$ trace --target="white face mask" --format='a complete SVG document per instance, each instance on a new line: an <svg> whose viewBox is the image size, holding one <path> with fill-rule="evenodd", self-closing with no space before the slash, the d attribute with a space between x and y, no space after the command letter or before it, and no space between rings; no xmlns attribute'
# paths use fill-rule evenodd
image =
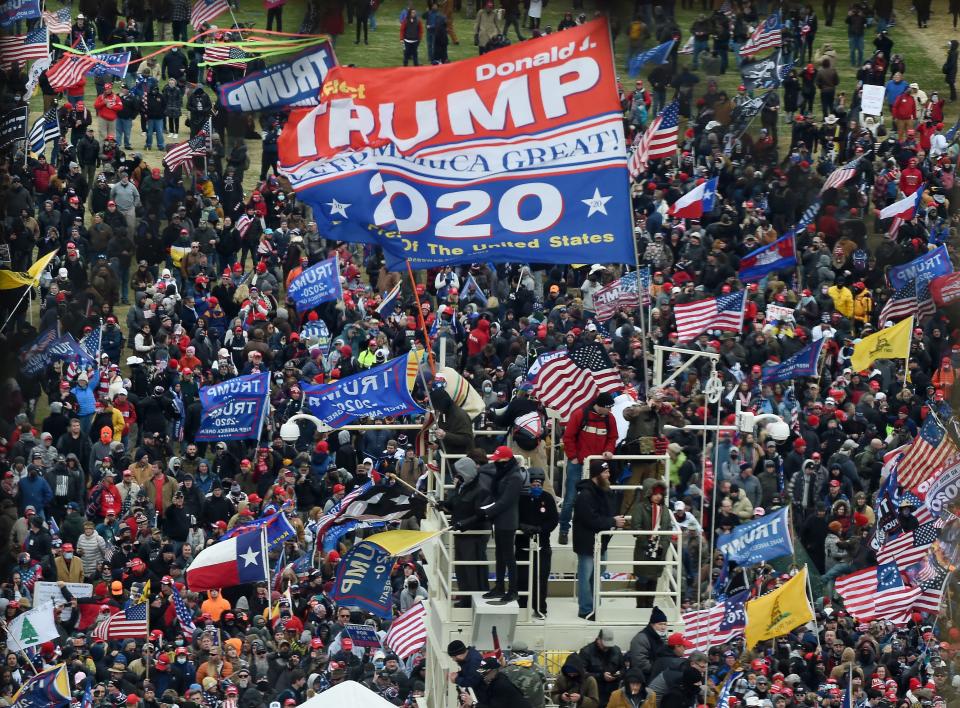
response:
<svg viewBox="0 0 960 708"><path fill-rule="evenodd" d="M73 558L74 554L71 552L65 552L67 553L63 553L63 555L64 559L69 561Z"/></svg>
<svg viewBox="0 0 960 708"><path fill-rule="evenodd" d="M187 659L188 658L182 655L181 655L176 657L176 662L180 664L182 664L186 663Z"/></svg>

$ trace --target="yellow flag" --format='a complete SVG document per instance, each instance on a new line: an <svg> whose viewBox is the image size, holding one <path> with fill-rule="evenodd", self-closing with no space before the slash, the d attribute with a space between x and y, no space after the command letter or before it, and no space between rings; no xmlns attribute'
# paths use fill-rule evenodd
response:
<svg viewBox="0 0 960 708"><path fill-rule="evenodd" d="M14 289L25 286L35 286L39 285L40 276L47 267L51 261L56 255L57 251L54 250L42 257L25 272L20 272L8 270L0 270L0 290Z"/></svg>
<svg viewBox="0 0 960 708"><path fill-rule="evenodd" d="M895 325L865 337L855 345L851 361L853 371L862 371L866 369L877 359L906 359L909 354L914 318L910 317Z"/></svg>
<svg viewBox="0 0 960 708"><path fill-rule="evenodd" d="M393 556L409 554L429 540L439 535L442 531L417 531L400 529L381 532L370 536L364 539L382 548Z"/></svg>
<svg viewBox="0 0 960 708"><path fill-rule="evenodd" d="M175 268L180 269L183 257L190 252L190 247L171 246L170 249L171 260Z"/></svg>
<svg viewBox="0 0 960 708"><path fill-rule="evenodd" d="M807 571L805 567L792 578L779 588L768 594L746 603L745 610L747 620L745 630L746 646L751 648L761 641L774 638L788 633L797 627L815 618L806 594L807 578Z"/></svg>
<svg viewBox="0 0 960 708"><path fill-rule="evenodd" d="M139 599L137 604L144 603L148 603L150 596L150 589L151 581L148 579L146 583L144 584L141 595L141 598Z"/></svg>

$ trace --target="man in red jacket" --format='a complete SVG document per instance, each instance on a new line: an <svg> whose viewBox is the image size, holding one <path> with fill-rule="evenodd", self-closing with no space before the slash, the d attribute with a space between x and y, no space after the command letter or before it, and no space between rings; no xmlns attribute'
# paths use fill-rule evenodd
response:
<svg viewBox="0 0 960 708"><path fill-rule="evenodd" d="M577 484L581 481L584 461L587 457L600 455L605 459L610 459L615 449L618 435L615 419L611 411L614 401L612 394L605 392L598 395L592 404L574 412L567 423L563 437L565 454L567 459L565 475L563 500L560 516L559 544L565 545L568 541Z"/></svg>
<svg viewBox="0 0 960 708"><path fill-rule="evenodd" d="M913 127L916 117L916 102L910 91L905 91L896 98L892 106L892 113L898 132L898 140L901 142L905 139L907 130Z"/></svg>
<svg viewBox="0 0 960 708"><path fill-rule="evenodd" d="M918 162L917 157L910 157L908 163L908 167L902 170L899 185L901 192L906 196L913 194L920 186L923 182L923 175L917 166Z"/></svg>
<svg viewBox="0 0 960 708"><path fill-rule="evenodd" d="M98 117L101 133L100 137L104 138L109 134L113 133L118 111L123 108L122 99L113 92L111 83L104 84L104 92L96 98L94 107Z"/></svg>

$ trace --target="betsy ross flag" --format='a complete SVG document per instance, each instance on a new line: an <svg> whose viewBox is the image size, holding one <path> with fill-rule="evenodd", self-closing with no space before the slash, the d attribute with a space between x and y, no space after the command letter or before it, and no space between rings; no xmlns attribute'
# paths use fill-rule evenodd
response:
<svg viewBox="0 0 960 708"><path fill-rule="evenodd" d="M880 314L879 321L883 323L897 320L914 315L920 318L934 315L936 311L934 303L930 295L928 282L921 282L920 287L920 295L918 299L917 286L917 281L912 280L895 292L885 304Z"/></svg>
<svg viewBox="0 0 960 708"><path fill-rule="evenodd" d="M676 98L663 109L658 117L653 121L637 143L633 153L628 161L628 167L631 175L634 179L644 170L651 160L675 156L678 144L679 102Z"/></svg>
<svg viewBox="0 0 960 708"><path fill-rule="evenodd" d="M206 135L202 132L195 137L187 141L172 146L164 156L163 159L164 164L173 172L182 165L190 163L193 157L206 155Z"/></svg>
<svg viewBox="0 0 960 708"><path fill-rule="evenodd" d="M28 142L31 151L38 154L44 152L46 143L53 143L59 139L60 135L58 119L56 106L53 106L35 121L31 129Z"/></svg>
<svg viewBox="0 0 960 708"><path fill-rule="evenodd" d="M884 543L877 553L877 559L879 563L895 563L904 568L922 561L926 555L929 548L937 538L937 530L935 526L935 522L931 520L918 526L914 531L902 533L895 538Z"/></svg>
<svg viewBox="0 0 960 708"><path fill-rule="evenodd" d="M819 193L822 194L829 189L834 188L839 188L842 186L856 174L860 160L860 157L846 164L833 170L824 183Z"/></svg>
<svg viewBox="0 0 960 708"><path fill-rule="evenodd" d="M619 375L604 348L597 344L589 344L567 352L560 351L542 355L531 368L529 375L536 397L547 407L559 412L565 421L573 411L585 406L603 392L614 392L624 388Z"/></svg>
<svg viewBox="0 0 960 708"><path fill-rule="evenodd" d="M24 35L16 35L0 37L0 64L5 65L20 63L46 58L50 54L49 43L49 36L47 28L42 25Z"/></svg>
<svg viewBox="0 0 960 708"><path fill-rule="evenodd" d="M690 342L706 330L717 330L738 332L742 329L745 304L745 291L739 292L682 304L675 305L674 312L680 342Z"/></svg>
<svg viewBox="0 0 960 708"><path fill-rule="evenodd" d="M51 33L61 34L69 32L72 24L71 11L69 7L65 7L54 13L46 10L42 12L43 23Z"/></svg>
<svg viewBox="0 0 960 708"><path fill-rule="evenodd" d="M62 59L52 66L46 73L48 81L55 91L61 91L79 83L89 71L93 69L97 62L95 58L89 55L65 54Z"/></svg>
<svg viewBox="0 0 960 708"><path fill-rule="evenodd" d="M936 420L935 416L928 414L912 444L897 466L898 482L903 489L912 489L946 463L948 459L956 450L950 438ZM941 403L936 414L946 420L952 415L950 407L944 403Z"/></svg>
<svg viewBox="0 0 960 708"><path fill-rule="evenodd" d="M646 63L653 62L659 64L664 64L668 62L670 54L676 42L675 38L670 40L650 49L638 53L629 60L628 67L628 73L631 77L635 77L640 72L640 68Z"/></svg>
<svg viewBox="0 0 960 708"><path fill-rule="evenodd" d="M184 632L191 635L196 631L196 627L189 609L186 605L175 583L171 584L174 608L176 616Z"/></svg>
<svg viewBox="0 0 960 708"><path fill-rule="evenodd" d="M782 46L782 26L779 12L774 12L763 22L759 25L748 40L744 43L739 52L740 56L751 56L768 49Z"/></svg>
<svg viewBox="0 0 960 708"><path fill-rule="evenodd" d="M843 599L845 609L854 617L863 622L878 618L888 619L896 625L907 624L914 602L920 593L920 589L903 583L898 566L894 563L877 565L837 578L835 586L836 590Z"/></svg>
<svg viewBox="0 0 960 708"><path fill-rule="evenodd" d="M123 611L112 615L107 619L98 624L92 633L93 638L105 641L122 638L142 638L147 635L148 623L148 614L149 580L139 600L134 602L129 599Z"/></svg>
<svg viewBox="0 0 960 708"><path fill-rule="evenodd" d="M417 602L394 620L384 640L384 645L393 651L403 661L425 646L427 637L426 622L426 609L425 602Z"/></svg>
<svg viewBox="0 0 960 708"><path fill-rule="evenodd" d="M191 24L195 29L199 29L204 22L209 22L230 9L227 0L196 0L193 6L191 14Z"/></svg>
<svg viewBox="0 0 960 708"><path fill-rule="evenodd" d="M235 47L227 47L223 45L212 45L204 49L204 62L208 65L213 64L227 66L242 69L246 67L246 60L249 56L242 50Z"/></svg>

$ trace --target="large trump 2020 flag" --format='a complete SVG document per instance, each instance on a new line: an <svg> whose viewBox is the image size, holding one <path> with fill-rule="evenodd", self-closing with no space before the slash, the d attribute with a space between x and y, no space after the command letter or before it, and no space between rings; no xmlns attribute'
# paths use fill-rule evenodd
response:
<svg viewBox="0 0 960 708"><path fill-rule="evenodd" d="M607 22L601 19L459 62L412 69L333 67L326 76L317 107L294 109L279 141L280 167L302 200L310 205L322 233L332 239L381 245L390 270L430 267L447 263L498 262L587 263L632 262L634 255L623 123Z"/></svg>

